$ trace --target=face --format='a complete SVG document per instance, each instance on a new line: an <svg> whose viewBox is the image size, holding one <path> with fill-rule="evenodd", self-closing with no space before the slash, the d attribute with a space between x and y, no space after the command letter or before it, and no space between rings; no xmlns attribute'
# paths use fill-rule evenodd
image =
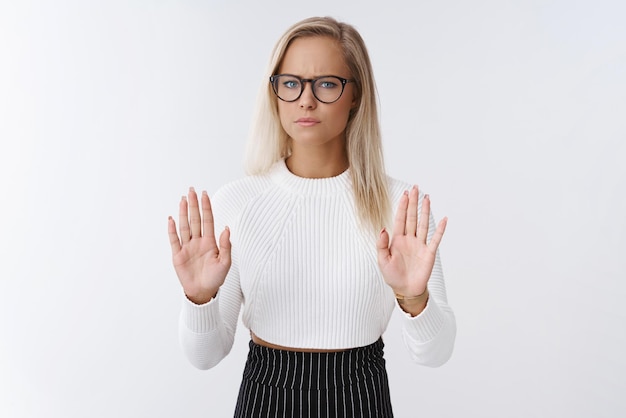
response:
<svg viewBox="0 0 626 418"><path fill-rule="evenodd" d="M333 103L328 104L318 101L313 94L311 84L307 82L300 98L293 102L286 102L277 98L279 116L283 128L292 140L292 146L314 146L343 144L345 140L345 130L351 108L355 106L354 89L354 83L347 83L340 99ZM295 75L303 79L313 79L321 76L330 75L351 79L352 75L344 61L338 43L330 38L324 37L305 37L294 40L287 49L278 73Z"/></svg>

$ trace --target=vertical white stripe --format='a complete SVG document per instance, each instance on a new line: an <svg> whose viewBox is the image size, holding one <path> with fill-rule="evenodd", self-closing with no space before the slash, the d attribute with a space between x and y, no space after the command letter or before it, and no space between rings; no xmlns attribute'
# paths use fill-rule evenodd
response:
<svg viewBox="0 0 626 418"><path fill-rule="evenodd" d="M287 418L287 393L288 389L283 389L283 418Z"/></svg>

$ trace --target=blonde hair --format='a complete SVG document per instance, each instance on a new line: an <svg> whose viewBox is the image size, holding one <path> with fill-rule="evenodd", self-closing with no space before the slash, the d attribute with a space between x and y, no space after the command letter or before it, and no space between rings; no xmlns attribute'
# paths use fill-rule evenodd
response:
<svg viewBox="0 0 626 418"><path fill-rule="evenodd" d="M329 37L337 41L343 53L344 59L355 80L357 105L350 113L346 128L346 147L357 213L361 224L370 226L375 233L387 224L390 216L390 204L382 148L375 83L370 59L363 39L354 27L329 17L314 17L300 21L289 28L275 45L265 77L265 84L260 91L246 151L245 166L247 174L261 174L267 172L274 163L290 156L289 139L280 122L276 97L269 82L269 77L276 73L291 42L297 38L319 36Z"/></svg>

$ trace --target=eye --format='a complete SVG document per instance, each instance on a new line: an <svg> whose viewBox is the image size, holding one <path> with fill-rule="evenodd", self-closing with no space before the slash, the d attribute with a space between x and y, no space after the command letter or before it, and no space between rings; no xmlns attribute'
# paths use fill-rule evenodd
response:
<svg viewBox="0 0 626 418"><path fill-rule="evenodd" d="M299 81L293 79L289 79L287 80L286 80L282 83L283 87L284 87L288 89L296 89L300 87L300 85Z"/></svg>
<svg viewBox="0 0 626 418"><path fill-rule="evenodd" d="M320 80L318 84L318 87L325 89L331 89L337 87L338 85L336 82L328 80Z"/></svg>

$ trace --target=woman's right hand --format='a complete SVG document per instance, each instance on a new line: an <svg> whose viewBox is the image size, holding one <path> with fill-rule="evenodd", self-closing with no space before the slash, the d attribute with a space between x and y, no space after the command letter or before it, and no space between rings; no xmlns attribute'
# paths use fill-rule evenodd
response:
<svg viewBox="0 0 626 418"><path fill-rule="evenodd" d="M219 239L219 249L216 242L214 231L214 221L209 198L206 191L202 192L201 200L202 216L200 214L197 195L193 188L189 188L188 198L183 196L179 205L179 219L180 237L177 231L175 222L171 215L168 219L168 233L172 251L173 263L176 273L188 299L197 304L205 304L213 298L224 281L231 265L231 253L230 232L227 226L221 233Z"/></svg>

